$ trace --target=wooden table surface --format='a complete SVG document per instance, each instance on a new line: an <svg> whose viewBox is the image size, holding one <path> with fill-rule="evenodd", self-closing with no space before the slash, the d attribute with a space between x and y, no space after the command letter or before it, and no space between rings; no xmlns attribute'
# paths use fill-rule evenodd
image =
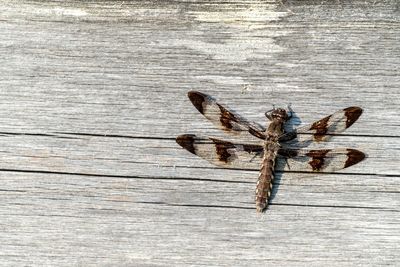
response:
<svg viewBox="0 0 400 267"><path fill-rule="evenodd" d="M11 266L357 266L400 266L400 129L399 118L400 92L400 2L396 0L369 1L293 1L232 1L24 1L4 0L0 5L0 226L0 265ZM327 144L331 147L355 147L368 154L368 159L339 173L315 175L292 172L279 174L274 184L274 197L268 211L262 215L255 213L254 194L258 171L220 169L180 148L175 142L175 136L185 133L221 136L219 132L195 110L186 95L188 90L198 90L212 95L247 118L265 124L264 112L272 107L291 104L296 113L295 127L314 121L348 106L361 106L365 112L350 129Z"/></svg>

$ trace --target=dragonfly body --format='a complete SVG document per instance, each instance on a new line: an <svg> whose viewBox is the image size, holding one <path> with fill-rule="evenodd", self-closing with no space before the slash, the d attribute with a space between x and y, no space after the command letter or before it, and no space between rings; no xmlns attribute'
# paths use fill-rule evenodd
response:
<svg viewBox="0 0 400 267"><path fill-rule="evenodd" d="M202 114L216 126L228 134L235 136L243 136L254 139L258 137L259 145L252 144L234 143L212 138L204 138L190 134L181 135L176 138L177 143L188 151L203 158L216 165L227 168L254 169L260 170L256 188L256 211L261 212L267 208L271 194L275 170L280 166L281 170L320 172L324 171L330 172L349 167L365 159L365 154L355 149L347 148L339 149L301 150L281 145L297 138L299 134L305 134L304 143L327 141L334 134L340 133L352 125L362 113L362 109L358 107L351 107L340 110L318 121L287 133L284 132L284 124L290 119L292 114L288 115L285 109L278 108L266 113L266 117L271 121L267 129L257 123L248 121L228 108L223 106L210 96L196 91L189 91L188 96L194 106ZM283 161L284 164L276 164L277 160Z"/></svg>
<svg viewBox="0 0 400 267"><path fill-rule="evenodd" d="M256 191L256 208L258 212L262 212L266 208L268 204L268 200L270 197L272 189L272 183L274 176L275 160L278 154L280 147L279 141L279 137L283 135L284 131L284 124L289 118L285 109L274 109L270 114L266 113L267 118L271 121L268 127L266 134L266 138L264 142L264 153L260 169L259 177L257 182Z"/></svg>

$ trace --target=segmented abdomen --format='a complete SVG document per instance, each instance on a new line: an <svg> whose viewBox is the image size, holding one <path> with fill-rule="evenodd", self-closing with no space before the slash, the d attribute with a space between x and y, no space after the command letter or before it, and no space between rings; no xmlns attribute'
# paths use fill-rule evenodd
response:
<svg viewBox="0 0 400 267"><path fill-rule="evenodd" d="M266 151L262 164L256 188L256 206L257 212L262 212L268 205L268 201L270 197L272 189L272 183L274 176L273 169L274 171L275 153L272 151Z"/></svg>

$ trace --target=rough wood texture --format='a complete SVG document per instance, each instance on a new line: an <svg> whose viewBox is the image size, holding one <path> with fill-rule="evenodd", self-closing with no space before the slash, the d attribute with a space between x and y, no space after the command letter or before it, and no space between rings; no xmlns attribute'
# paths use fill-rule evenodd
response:
<svg viewBox="0 0 400 267"><path fill-rule="evenodd" d="M400 128L398 110L400 103L400 9L398 0L366 1L78 1L5 1L0 4L0 156L0 197L0 263L9 266L35 265L62 266L251 266L356 266L399 265L400 221ZM257 171L224 170L216 168L180 148L173 140L179 133L221 134L192 107L185 94L190 89L203 91L214 96L246 117L263 123L263 113L274 105L285 106L290 102L298 117L297 124L311 122L344 107L358 105L364 108L364 114L347 132L329 144L333 147L357 147L370 155L366 161L338 174L312 176L299 173L282 173L275 182L274 198L268 212L258 217L255 211L254 194Z"/></svg>

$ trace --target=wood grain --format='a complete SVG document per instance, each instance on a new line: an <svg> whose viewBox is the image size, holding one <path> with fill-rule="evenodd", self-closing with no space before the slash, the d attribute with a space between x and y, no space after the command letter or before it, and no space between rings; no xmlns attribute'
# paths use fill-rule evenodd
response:
<svg viewBox="0 0 400 267"><path fill-rule="evenodd" d="M394 266L399 264L400 220L400 133L398 110L400 103L399 61L400 57L400 6L397 0L369 1L135 1L20 1L4 0L0 6L0 178L2 182L0 188L0 260L6 266L233 266L258 265L299 266ZM212 95L244 116L260 123L266 123L263 113L274 105L286 107L290 102L296 114L293 127L312 122L347 106L361 106L365 111L358 121L341 136L335 137L328 147L356 147L369 155L362 163L335 174L312 175L292 172L277 173L270 210L260 216L255 213L254 196L257 171L229 170L217 168L181 149L174 140L178 134L193 133L220 137L224 136L200 115L187 98L188 90L198 90Z"/></svg>

